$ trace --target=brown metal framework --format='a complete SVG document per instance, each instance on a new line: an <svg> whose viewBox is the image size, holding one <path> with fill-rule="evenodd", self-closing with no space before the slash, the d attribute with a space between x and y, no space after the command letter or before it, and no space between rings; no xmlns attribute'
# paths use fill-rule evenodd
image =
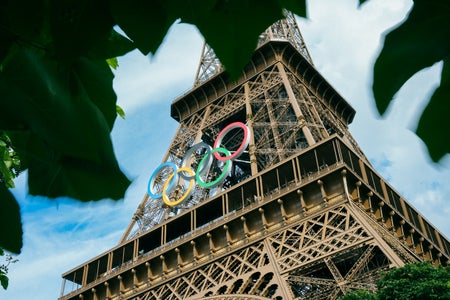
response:
<svg viewBox="0 0 450 300"><path fill-rule="evenodd" d="M141 234L72 270L62 275L65 281L62 299L104 299L209 299L289 299L334 299L352 289L374 290L379 271L410 262L425 260L444 265L450 262L450 242L413 208L338 136L334 135L285 160L182 213L159 224L151 230Z"/></svg>
<svg viewBox="0 0 450 300"><path fill-rule="evenodd" d="M381 271L410 262L425 260L444 265L450 264L450 242L377 174L349 133L347 127L356 112L323 78L314 68L305 54L288 39L281 40L273 36L259 46L238 82L232 82L225 72L219 72L199 83L188 93L173 101L171 116L181 123L164 159L179 165L185 152L194 144L202 141L210 145L219 131L231 122L239 121L247 124L252 136L248 150L235 162L235 166L223 185L214 189L197 189L184 204L173 208L166 207L158 200L145 196L118 246L63 274L62 300L137 299L141 300L206 299L335 299L351 290L362 289L374 291ZM236 130L224 143L227 149L235 150L242 139L242 133ZM285 20L267 32L275 32ZM192 156L193 164L199 163L197 155ZM161 181L171 174L161 174Z"/></svg>
<svg viewBox="0 0 450 300"><path fill-rule="evenodd" d="M348 131L347 125L353 118L355 111L319 74L309 62L287 41L274 41L265 44L256 50L252 60L245 70L243 76L237 83L230 80L226 73L221 73L178 99L172 105L172 117L179 121L180 125L163 161L172 161L179 164L184 154L192 145L202 141L210 143L223 127L234 121L240 121L247 124L252 134L249 150L236 165L238 170L230 179L233 184L256 174L262 170L335 133L345 138L360 155L364 157ZM139 207L122 241L149 229L164 220L199 203L220 190L212 191L197 188L197 192L182 206L172 209L162 207L162 203L146 195ZM237 133L234 138L227 141L227 149L233 149L242 138L242 133Z"/></svg>

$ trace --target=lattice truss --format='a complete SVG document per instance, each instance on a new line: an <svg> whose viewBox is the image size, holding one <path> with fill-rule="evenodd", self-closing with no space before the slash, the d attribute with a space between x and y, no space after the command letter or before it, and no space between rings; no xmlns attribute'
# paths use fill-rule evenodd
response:
<svg viewBox="0 0 450 300"><path fill-rule="evenodd" d="M135 298L140 300L161 299L169 300L180 299L208 299L208 297L214 298L214 296L227 294L227 297L241 295L240 299L252 298L244 295L256 295L268 298L281 297L273 271L267 268L270 264L266 249L263 242L259 242L250 246L243 250L238 251L194 271L151 290L140 296Z"/></svg>
<svg viewBox="0 0 450 300"><path fill-rule="evenodd" d="M260 35L258 43L258 47L267 42L273 40L286 40L290 42L309 62L309 63L313 64L313 62L300 31L295 20L295 16L291 12L285 11L285 19L276 22L271 26L262 34Z"/></svg>
<svg viewBox="0 0 450 300"><path fill-rule="evenodd" d="M234 165L233 172L226 180L223 187L210 190L196 186L193 194L183 205L170 209L163 206L161 200L152 199L147 195L135 214L132 225L134 228L128 238L138 233L149 229L162 221L187 209L222 190L235 184L252 175L250 164L255 163L259 172L275 164L309 146L302 128L307 127L316 142L321 140L336 132L343 136L350 136L347 128L326 106L298 77L289 72L282 64L271 66L246 83L249 92L246 97L244 85L239 86L234 90L222 96L206 108L194 114L189 118L181 122L178 130L169 148L165 161L171 161L179 165L184 154L193 144L203 141L212 146L215 138L222 128L231 122L238 121L249 124L250 120L253 138L249 148L254 157L251 162L250 153L246 152ZM223 144L227 149L234 150L238 147L243 138L243 132L237 131L229 134ZM196 167L202 157L203 153L199 152L192 156L192 167ZM170 169L160 175L160 189L170 173ZM298 105L301 111L301 117L295 114L293 105ZM292 89L295 99L289 99L286 89ZM288 75L288 81L283 81L280 71ZM183 186L180 186L179 195L184 194ZM215 170L216 174L221 172L220 167Z"/></svg>
<svg viewBox="0 0 450 300"><path fill-rule="evenodd" d="M313 217L292 225L253 244L249 243L247 247L208 263L189 273L150 289L134 299L144 300L163 299L168 300L191 299L336 299L351 290L360 289L375 291L380 271L387 270L392 263L374 241L373 237L353 215L346 205L341 205L323 212Z"/></svg>
<svg viewBox="0 0 450 300"><path fill-rule="evenodd" d="M255 144L255 153L259 171L274 164L308 146L306 139L301 129L304 124L300 123L294 112L291 104L288 98L285 87L278 74L269 75L267 78L263 78L263 82L270 83L266 90L260 95L251 99L251 118L253 122L253 129ZM253 85L261 84L258 82Z"/></svg>
<svg viewBox="0 0 450 300"><path fill-rule="evenodd" d="M273 40L289 41L311 64L313 64L312 60L303 38L295 20L295 15L288 11L284 11L285 18L276 22L260 35L256 49L257 48L267 42ZM214 51L208 44L204 43L201 57L194 85L198 85L204 82L223 71L224 69L214 52Z"/></svg>
<svg viewBox="0 0 450 300"><path fill-rule="evenodd" d="M289 285L295 299L336 299L352 289L362 289L375 291L379 272L388 268L390 261L374 243L372 237L344 205L325 212L317 217L291 228L271 237L270 242L277 259L277 263L282 274L286 274Z"/></svg>
<svg viewBox="0 0 450 300"><path fill-rule="evenodd" d="M131 224L132 229L125 234L124 239L130 238L138 233L149 229L162 221L187 209L252 175L251 164L255 164L257 172L263 170L275 164L309 146L305 133L306 127L316 143L336 132L343 136L350 136L347 128L326 106L325 102L321 100L296 76L292 73L280 62L269 67L244 84L237 87L214 101L207 107L195 113L181 123L165 157L164 161L171 161L180 166L182 158L188 149L193 145L202 141L212 146L215 138L224 127L232 122L239 121L247 124L251 128L252 138L248 150L234 164L232 171L225 181L222 187L211 189L206 189L196 186L194 191L190 198L181 205L174 208L164 207L161 199L152 199L147 195L137 210ZM227 135L222 146L232 151L238 148L243 138L243 131L237 130ZM161 190L172 169L162 171L156 183ZM196 168L204 153L200 151L193 154L191 167ZM176 197L183 194L186 187L182 185L170 197ZM213 177L221 173L221 166L215 164L215 170L209 175ZM295 114L294 105L299 107L302 115ZM293 98L288 96L288 90L292 90ZM283 80L283 74L287 75L287 80Z"/></svg>
<svg viewBox="0 0 450 300"><path fill-rule="evenodd" d="M308 126L311 130L317 142L322 139L322 138L336 133L345 139L360 156L363 159L368 162L364 154L352 136L348 129L347 124L343 123L337 115L333 112L335 111L327 102L322 100L321 97L315 94L312 89L309 89L307 83L295 74L291 72L287 72L286 74L295 94L295 96L306 118ZM326 134L322 131L325 130Z"/></svg>

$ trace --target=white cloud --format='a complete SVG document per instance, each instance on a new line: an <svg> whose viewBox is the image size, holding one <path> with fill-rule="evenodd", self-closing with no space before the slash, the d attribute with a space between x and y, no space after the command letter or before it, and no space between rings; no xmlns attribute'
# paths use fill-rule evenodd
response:
<svg viewBox="0 0 450 300"><path fill-rule="evenodd" d="M142 107L144 103L167 102L167 98L173 99L189 89L193 83L201 52L203 42L195 27L191 25L179 23L172 26L162 45L158 50L156 54L151 57L144 56L137 50L124 56L119 58L119 67L116 72L115 89L118 95L119 103L128 113Z"/></svg>
<svg viewBox="0 0 450 300"><path fill-rule="evenodd" d="M55 299L59 294L62 273L85 261L87 257L93 257L106 250L118 242L123 231L124 224L128 221L128 217L121 213L124 205L114 204L110 201L80 205L71 200L63 199L58 200L58 205L47 200L28 197L25 201L30 202L22 211L24 234L24 245L22 253L18 258L19 262L10 266L10 286L6 292L0 292L0 299L28 299L32 294L34 299ZM42 202L48 202L44 208ZM33 205L41 207L32 209Z"/></svg>

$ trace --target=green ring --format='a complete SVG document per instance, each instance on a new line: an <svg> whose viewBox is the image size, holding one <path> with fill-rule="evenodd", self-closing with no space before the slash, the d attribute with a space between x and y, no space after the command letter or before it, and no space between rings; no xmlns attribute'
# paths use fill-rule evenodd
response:
<svg viewBox="0 0 450 300"><path fill-rule="evenodd" d="M228 172L231 167L231 160L227 160L225 165L224 170L228 170L226 172L222 171L221 175L215 180L211 182L207 183L203 182L200 176L201 175L199 171L200 170L202 170L204 164L209 155L211 155L216 152L221 152L227 156L230 156L230 153L228 149L222 147L218 147L213 149L202 158L197 168L196 173L196 180L198 184L202 187L207 188L213 187L217 185L223 180L224 180Z"/></svg>

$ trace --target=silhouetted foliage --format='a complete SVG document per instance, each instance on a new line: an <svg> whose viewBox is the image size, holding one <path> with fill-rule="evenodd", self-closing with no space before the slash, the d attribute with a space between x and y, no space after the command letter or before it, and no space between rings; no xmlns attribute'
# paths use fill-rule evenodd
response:
<svg viewBox="0 0 450 300"><path fill-rule="evenodd" d="M341 300L406 300L446 300L450 299L450 268L440 266L436 267L428 262L419 262L421 263L408 264L400 268L393 269L383 275L381 279L377 282L378 292L374 294L364 291L353 291L338 299Z"/></svg>

